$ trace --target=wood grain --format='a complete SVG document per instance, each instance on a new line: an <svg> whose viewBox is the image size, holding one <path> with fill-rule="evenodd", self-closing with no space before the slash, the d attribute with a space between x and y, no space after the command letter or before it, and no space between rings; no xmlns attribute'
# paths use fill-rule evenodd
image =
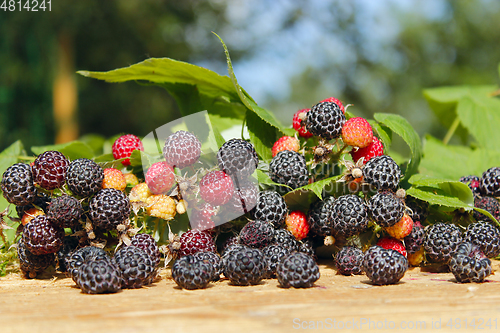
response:
<svg viewBox="0 0 500 333"><path fill-rule="evenodd" d="M57 273L46 275L44 279L24 280L14 273L0 279L0 318L2 332L185 332L287 332L301 329L331 331L401 331L407 326L406 331L425 332L498 331L497 317L500 312L500 276L493 275L483 284L458 284L451 273L430 273L417 268L410 269L399 284L388 286L372 286L364 275L348 277L337 275L330 261L320 264L321 278L312 289L285 289L278 287L277 280L265 280L260 285L248 287L230 286L227 279L214 283L208 289L189 291L179 289L170 277L169 269L161 272L161 280L151 286L133 290L124 290L116 294L96 295L87 295L80 292L71 279ZM493 270L498 270L500 263L495 261ZM446 326L452 318L454 327ZM485 326L489 318L491 327ZM478 330L481 319L483 329ZM476 327L472 328L472 318Z"/></svg>

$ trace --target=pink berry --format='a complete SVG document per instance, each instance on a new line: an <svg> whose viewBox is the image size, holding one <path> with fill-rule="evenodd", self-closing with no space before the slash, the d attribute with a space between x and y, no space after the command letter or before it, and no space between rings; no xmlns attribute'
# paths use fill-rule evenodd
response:
<svg viewBox="0 0 500 333"><path fill-rule="evenodd" d="M190 217L189 215L191 228L199 230L205 230L210 232L214 230L215 223L212 218L217 212L216 208L211 205L205 202L204 204L192 210Z"/></svg>
<svg viewBox="0 0 500 333"><path fill-rule="evenodd" d="M307 220L307 216L301 211L293 211L287 216L285 221L287 228L294 236L297 240L301 240L305 238L308 234L310 229L309 224Z"/></svg>
<svg viewBox="0 0 500 333"><path fill-rule="evenodd" d="M145 176L145 180L150 191L154 194L162 194L169 190L173 186L175 182L175 175L172 167L168 163L164 162L158 162L151 165L151 166L147 171Z"/></svg>
<svg viewBox="0 0 500 333"><path fill-rule="evenodd" d="M222 171L215 170L217 171L212 171L205 175L200 181L199 188L200 186L200 195L203 200L208 203L214 206L218 206L222 205L226 203L230 200L234 193L233 182L230 176Z"/></svg>

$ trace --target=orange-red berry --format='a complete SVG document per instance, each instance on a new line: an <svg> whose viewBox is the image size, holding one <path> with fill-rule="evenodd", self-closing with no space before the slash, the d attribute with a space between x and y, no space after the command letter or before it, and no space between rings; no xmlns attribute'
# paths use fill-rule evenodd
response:
<svg viewBox="0 0 500 333"><path fill-rule="evenodd" d="M297 152L299 150L300 146L299 141L297 138L288 136L284 136L275 142L272 148L272 156L275 157L279 152L287 150L293 151Z"/></svg>
<svg viewBox="0 0 500 333"><path fill-rule="evenodd" d="M301 240L307 237L310 228L307 220L307 216L303 212L299 211L293 211L287 216L285 221L287 228L294 236L297 240Z"/></svg>
<svg viewBox="0 0 500 333"><path fill-rule="evenodd" d="M413 226L413 221L410 216L406 215L405 213L403 217L400 221L394 225L390 227L386 227L385 230L389 235L393 237L398 239L402 239L410 234L412 230Z"/></svg>
<svg viewBox="0 0 500 333"><path fill-rule="evenodd" d="M350 119L346 121L342 128L342 137L344 144L356 147L363 148L367 147L372 143L373 139L373 132L371 126L368 121L363 118L359 117L355 117Z"/></svg>

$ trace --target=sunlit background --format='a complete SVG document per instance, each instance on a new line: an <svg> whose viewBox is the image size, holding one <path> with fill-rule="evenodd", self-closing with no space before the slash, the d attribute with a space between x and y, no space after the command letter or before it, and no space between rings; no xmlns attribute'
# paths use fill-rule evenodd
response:
<svg viewBox="0 0 500 333"><path fill-rule="evenodd" d="M500 0L360 0L356 1L294 0L165 0L88 0L84 1L52 0L52 10L43 12L9 11L0 10L0 151L20 138L26 147L69 141L94 132L106 138L123 132L144 136L156 127L181 116L173 99L162 88L142 86L135 83L110 84L76 75L77 70L105 71L134 64L150 57L167 57L196 64L226 75L227 69L222 46L212 31L220 35L228 46L239 82L260 105L274 112L284 125L290 125L293 113L331 95L353 105L352 113L369 118L375 112L398 113L407 118L420 134L429 133L441 138L447 130L431 112L422 94L423 88L462 84L497 84L500 58Z"/></svg>

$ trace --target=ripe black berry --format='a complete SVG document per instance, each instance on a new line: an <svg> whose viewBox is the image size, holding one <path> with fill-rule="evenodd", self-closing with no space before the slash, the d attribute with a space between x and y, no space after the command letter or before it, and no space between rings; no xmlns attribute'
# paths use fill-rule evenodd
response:
<svg viewBox="0 0 500 333"><path fill-rule="evenodd" d="M386 155L381 155L383 156L378 156L371 159L364 165L363 171L364 181L369 184L374 186L378 190L388 189L389 190L395 190L398 186L401 176L401 172L399 167L395 161L391 157Z"/></svg>
<svg viewBox="0 0 500 333"><path fill-rule="evenodd" d="M123 281L122 288L138 288L151 283L155 276L155 266L150 256L146 252L139 248L134 246L126 246L119 249L114 256L118 269L120 270Z"/></svg>
<svg viewBox="0 0 500 333"><path fill-rule="evenodd" d="M480 189L483 194L489 196L500 196L500 167L492 167L484 172L480 181Z"/></svg>
<svg viewBox="0 0 500 333"><path fill-rule="evenodd" d="M258 156L252 144L242 139L231 139L223 144L219 150L218 149L217 157L219 169L223 171L227 174L242 181L246 180L255 170L258 164Z"/></svg>
<svg viewBox="0 0 500 333"><path fill-rule="evenodd" d="M243 182L245 183L239 184L239 188L235 188L233 195L229 201L223 207L233 216L237 217L252 211L256 205L259 191L257 185L251 182Z"/></svg>
<svg viewBox="0 0 500 333"><path fill-rule="evenodd" d="M278 263L286 256L291 253L289 249L282 246L278 244L272 244L263 248L264 257L266 262L266 277L271 278L275 276Z"/></svg>
<svg viewBox="0 0 500 333"><path fill-rule="evenodd" d="M344 113L336 103L332 102L320 102L312 107L308 113L307 111L306 128L313 136L318 136L324 139L329 140L340 137L342 130L342 128L346 120Z"/></svg>
<svg viewBox="0 0 500 333"><path fill-rule="evenodd" d="M305 159L301 154L293 151L286 150L278 153L272 160L269 167L269 175L272 180L277 183L286 185L294 189L307 185L309 180L309 175Z"/></svg>
<svg viewBox="0 0 500 333"><path fill-rule="evenodd" d="M26 278L34 278L40 273L44 271L55 262L55 256L53 253L41 255L35 255L28 250L21 238L17 244L17 253L19 261L21 271Z"/></svg>
<svg viewBox="0 0 500 333"><path fill-rule="evenodd" d="M370 198L369 202L369 206L370 214L377 224L383 227L390 227L394 225L400 221L403 216L404 212L404 206L403 201L390 191L384 191L376 194Z"/></svg>
<svg viewBox="0 0 500 333"><path fill-rule="evenodd" d="M335 198L333 196L329 196L320 201L313 203L308 213L308 222L310 227L310 231L315 235L320 236L327 236L332 235L333 227L333 221L334 217L333 208L335 202Z"/></svg>
<svg viewBox="0 0 500 333"><path fill-rule="evenodd" d="M87 197L92 195L101 189L104 176L103 169L98 164L91 160L83 158L77 159L71 162L66 171L66 183L70 191L75 195L82 197Z"/></svg>
<svg viewBox="0 0 500 333"><path fill-rule="evenodd" d="M250 248L246 246L238 246L229 251L226 251L222 258L223 262L223 270L224 274L230 281L234 285L245 286L258 284L264 277L266 273L266 264L263 252L259 249Z"/></svg>
<svg viewBox="0 0 500 333"><path fill-rule="evenodd" d="M78 223L78 221L83 213L83 208L79 200L73 197L67 195L63 195L63 196L55 198L52 200L48 207L47 213L47 217L52 224L61 228L70 228L76 226Z"/></svg>
<svg viewBox="0 0 500 333"><path fill-rule="evenodd" d="M468 242L479 247L486 257L490 258L494 258L500 254L500 230L496 226L491 223L485 222L477 222L469 225L466 230L463 239L464 242Z"/></svg>
<svg viewBox="0 0 500 333"><path fill-rule="evenodd" d="M117 227L118 225L123 223L129 216L131 208L129 198L122 192L118 190L110 188L99 190L99 192L91 199L89 211L92 222L95 226L105 230L111 230Z"/></svg>
<svg viewBox="0 0 500 333"><path fill-rule="evenodd" d="M99 260L86 261L80 266L76 278L76 285L85 293L91 294L112 293L118 292L121 288L122 281L119 270L116 265L112 260L98 259Z"/></svg>
<svg viewBox="0 0 500 333"><path fill-rule="evenodd" d="M74 282L78 284L77 282L77 278L80 268L84 263L91 262L99 260L105 260L110 261L111 259L107 253L103 249L93 246L87 246L78 249L72 253L69 257L66 262L69 275L71 276Z"/></svg>
<svg viewBox="0 0 500 333"><path fill-rule="evenodd" d="M454 224L444 223L440 222L426 228L425 231L424 248L428 257L433 261L443 263L447 263L451 255L462 241L462 235L460 229Z"/></svg>
<svg viewBox="0 0 500 333"><path fill-rule="evenodd" d="M263 191L259 193L256 206L254 212L254 218L257 220L265 221L272 224L275 228L279 228L284 222L288 213L288 209L284 199L278 192L274 191Z"/></svg>
<svg viewBox="0 0 500 333"><path fill-rule="evenodd" d="M382 285L395 284L403 277L408 268L408 261L402 254L397 251L390 249L385 249L379 246L372 246L365 252L363 260L363 268L366 274L373 284Z"/></svg>
<svg viewBox="0 0 500 333"><path fill-rule="evenodd" d="M354 246L344 246L335 256L335 264L339 273L343 275L358 275L363 273L363 252L358 248Z"/></svg>
<svg viewBox="0 0 500 333"><path fill-rule="evenodd" d="M313 286L315 281L317 281L320 277L319 267L318 266L312 257L304 253L298 252L293 252L284 258L278 263L276 273L278 281L282 287L287 288L293 287L296 288L309 288Z"/></svg>
<svg viewBox="0 0 500 333"><path fill-rule="evenodd" d="M129 245L135 246L145 251L151 258L156 269L160 263L161 258L161 254L158 246L156 242L152 236L148 234L143 233L141 234L137 234L131 238L131 244Z"/></svg>
<svg viewBox="0 0 500 333"><path fill-rule="evenodd" d="M333 207L334 215L333 234L347 238L362 232L367 228L369 220L368 219L368 210L363 200L359 196L353 195L343 195L336 200Z"/></svg>
<svg viewBox="0 0 500 333"><path fill-rule="evenodd" d="M415 221L413 225L410 235L406 236L404 239L405 247L408 254L413 254L419 251L421 248L424 242L425 235L425 231L419 221Z"/></svg>
<svg viewBox="0 0 500 333"><path fill-rule="evenodd" d="M214 269L213 274L211 280L214 281L218 281L222 272L222 262L220 257L217 253L211 252L198 252L193 256L196 258L212 265Z"/></svg>
<svg viewBox="0 0 500 333"><path fill-rule="evenodd" d="M262 248L272 243L274 238L274 234L275 230L271 224L264 222L256 220L257 221L250 221L244 226L240 232L240 243L254 248Z"/></svg>
<svg viewBox="0 0 500 333"><path fill-rule="evenodd" d="M276 229L274 235L274 241L273 243L281 246L285 248L290 252L294 251L298 251L301 244L293 235L289 230L283 229Z"/></svg>
<svg viewBox="0 0 500 333"><path fill-rule="evenodd" d="M30 252L36 255L41 255L58 252L62 245L64 234L64 230L54 226L50 223L45 215L39 215L32 219L29 223L24 226L22 238L24 243Z"/></svg>
<svg viewBox="0 0 500 333"><path fill-rule="evenodd" d="M188 255L177 259L174 263L171 270L172 277L177 284L182 288L192 290L205 288L212 279L214 275L214 268L211 264L192 255Z"/></svg>
<svg viewBox="0 0 500 333"><path fill-rule="evenodd" d="M451 256L448 266L458 282L462 283L475 282L483 282L486 277L490 275L492 271L491 262L488 258L486 258L479 248L471 243L465 242L459 245L456 250Z"/></svg>
<svg viewBox="0 0 500 333"><path fill-rule="evenodd" d="M28 164L20 163L16 163L5 170L2 177L1 186L0 185L4 197L8 202L20 206L29 205L35 200L36 194L36 189L33 182L32 170Z"/></svg>

